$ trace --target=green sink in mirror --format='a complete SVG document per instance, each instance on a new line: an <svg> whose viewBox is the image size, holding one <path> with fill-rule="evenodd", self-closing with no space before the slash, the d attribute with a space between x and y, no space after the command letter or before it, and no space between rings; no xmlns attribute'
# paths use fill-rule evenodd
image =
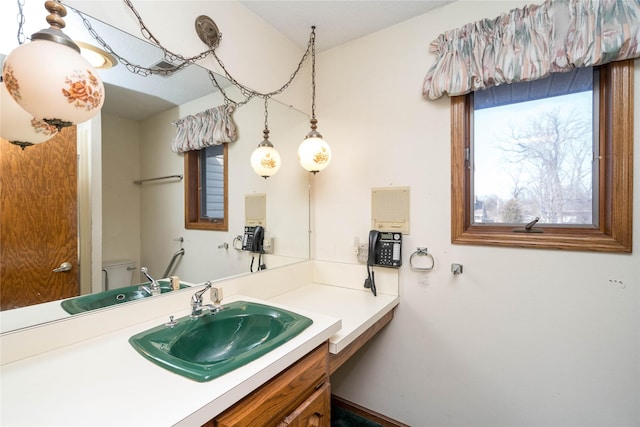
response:
<svg viewBox="0 0 640 427"><path fill-rule="evenodd" d="M312 324L312 320L306 317L290 311L254 302L238 301L223 305L224 309L214 314L205 314L197 318L185 316L170 324L161 325L135 335L129 339L129 343L145 358L170 371L200 382L208 381L240 367L260 357L296 336Z"/></svg>
<svg viewBox="0 0 640 427"><path fill-rule="evenodd" d="M68 314L76 314L84 312L107 307L127 302L150 297L147 293L139 289L139 286L149 286L150 282L139 284L86 295L65 300L60 303L62 307ZM158 282L161 288L161 293L170 292L172 289L169 281L159 280ZM182 283L179 288L183 289L190 286Z"/></svg>

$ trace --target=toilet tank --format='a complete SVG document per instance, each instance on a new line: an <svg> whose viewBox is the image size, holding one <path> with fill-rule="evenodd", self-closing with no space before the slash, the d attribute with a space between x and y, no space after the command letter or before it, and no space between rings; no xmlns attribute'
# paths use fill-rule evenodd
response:
<svg viewBox="0 0 640 427"><path fill-rule="evenodd" d="M102 266L103 289L108 290L129 286L132 285L133 273L136 269L136 261L126 260L124 261L117 261L106 263Z"/></svg>

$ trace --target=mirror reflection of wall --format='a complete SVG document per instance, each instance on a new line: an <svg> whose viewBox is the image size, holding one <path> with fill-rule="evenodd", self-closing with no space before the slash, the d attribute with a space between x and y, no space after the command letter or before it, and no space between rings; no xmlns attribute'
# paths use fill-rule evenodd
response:
<svg viewBox="0 0 640 427"><path fill-rule="evenodd" d="M168 150L168 143L175 134L175 128L170 122L189 114L194 114L221 103L219 96L209 95L140 122L133 121L103 113L103 176L103 263L109 264L127 259L137 261L159 276L163 274L174 254L181 248L185 248L185 255L179 259L174 274L193 282L222 278L248 272L247 255L232 248L233 238L243 232L245 194L264 193L269 195L267 208L270 221L265 234L277 241L275 253L268 258L273 267L308 257L308 207L306 201L308 189L308 175L298 167L296 156L299 135L303 135L306 129L306 116L276 102L270 105L270 119L274 145L280 152L285 166L274 176L265 180L254 173L247 160L257 144L262 130L262 121L252 119L262 114L262 102L255 99L235 112L234 118L239 125L239 139L229 145L229 232L184 230L184 182L177 179L160 180L136 185L132 181L183 173L184 158Z"/></svg>
<svg viewBox="0 0 640 427"><path fill-rule="evenodd" d="M262 139L264 107L261 100L254 100L233 113L239 134L238 140L229 146L229 232L184 230L184 181L170 181L139 185L133 184L135 180L184 172L183 157L169 150L176 129L171 123L178 118L222 104L221 97L212 93L213 87L204 68L200 77L187 76L185 85L204 82L208 89L199 91L197 97L180 101L160 99L150 88L169 88L179 98L189 91L177 81L178 75L170 77L138 77L140 83L119 85L109 80L108 73L116 73L117 67L100 73L106 85L107 102L101 116L78 127L78 188L80 256L82 260L80 294L101 291L104 285L103 266L131 260L136 266L131 282L145 281L138 273L140 266L147 266L154 277L161 277L177 249L184 248L186 254L175 264L173 273L187 281L196 282L249 273L249 254L234 250L231 244L235 236L242 234L244 223L244 199L246 194L263 193L268 195L269 226L265 237L275 240L275 253L267 258L267 269L309 258L309 215L308 196L309 174L300 168L296 156L297 145L308 131L308 117L293 108L274 101L269 106L271 140L282 156L283 166L275 176L265 180L254 173L249 162L251 153ZM114 39L109 41L120 50L142 55L136 44L149 45L143 41L97 21L92 21L104 39L106 31L113 31ZM33 319L19 327L55 320L43 308L60 305L54 302L28 308L23 318ZM35 18L43 15L42 4L33 2L25 5L30 23L36 31L44 25ZM77 39L71 32L86 32L85 26L70 8L65 33ZM8 53L14 45L5 42L15 37L13 22L2 28L1 53ZM26 310L19 308L2 312L2 333L12 329L6 315ZM126 116L132 113L144 113L150 105L163 104L161 112L138 116ZM127 97L145 88L146 94L136 93L136 101ZM217 247L228 242L228 249ZM30 26L24 33L33 32Z"/></svg>

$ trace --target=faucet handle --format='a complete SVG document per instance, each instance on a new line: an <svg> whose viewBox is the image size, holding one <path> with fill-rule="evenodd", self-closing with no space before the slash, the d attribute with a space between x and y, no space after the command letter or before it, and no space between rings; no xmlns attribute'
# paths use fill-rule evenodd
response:
<svg viewBox="0 0 640 427"><path fill-rule="evenodd" d="M202 302L202 297L205 292L209 289L211 288L212 284L210 281L208 281L203 284L207 285L202 289L194 293L192 297L192 301L195 302Z"/></svg>

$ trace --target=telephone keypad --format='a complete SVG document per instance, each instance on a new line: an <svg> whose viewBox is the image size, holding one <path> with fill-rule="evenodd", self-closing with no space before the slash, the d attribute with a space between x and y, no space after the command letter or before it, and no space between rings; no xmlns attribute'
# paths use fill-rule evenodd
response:
<svg viewBox="0 0 640 427"><path fill-rule="evenodd" d="M401 245L397 242L381 241L380 244L380 249L378 263L379 265L388 266L401 266L400 255L400 250Z"/></svg>

